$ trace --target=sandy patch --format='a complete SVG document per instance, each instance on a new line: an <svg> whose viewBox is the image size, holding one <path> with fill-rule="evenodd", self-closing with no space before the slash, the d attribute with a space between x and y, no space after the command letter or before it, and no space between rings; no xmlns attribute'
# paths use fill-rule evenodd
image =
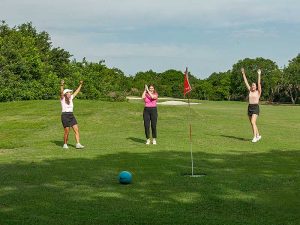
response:
<svg viewBox="0 0 300 225"><path fill-rule="evenodd" d="M183 101L166 101L164 102L159 102L156 104L167 105L188 105L188 103ZM192 105L201 104L199 103L189 103Z"/></svg>
<svg viewBox="0 0 300 225"><path fill-rule="evenodd" d="M127 96L126 98L130 100L141 100L142 98L141 97Z"/></svg>
<svg viewBox="0 0 300 225"><path fill-rule="evenodd" d="M166 97L159 97L159 100L174 100L172 99L177 100L185 100L183 99L176 98ZM126 98L130 100L141 100L142 98L141 97L133 96L127 96Z"/></svg>
<svg viewBox="0 0 300 225"><path fill-rule="evenodd" d="M163 97L158 99L159 102L156 104L165 105L188 105L188 103L186 99L179 99L167 97ZM142 98L141 97L133 96L127 96L127 99L132 100L142 100ZM190 103L190 105L193 105L200 104L202 103ZM166 100L167 101L162 101L162 100Z"/></svg>

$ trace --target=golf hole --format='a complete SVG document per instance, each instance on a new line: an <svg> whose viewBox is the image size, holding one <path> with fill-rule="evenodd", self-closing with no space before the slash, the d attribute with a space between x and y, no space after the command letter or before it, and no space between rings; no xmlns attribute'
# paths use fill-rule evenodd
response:
<svg viewBox="0 0 300 225"><path fill-rule="evenodd" d="M189 173L185 173L181 175L184 175L182 176L189 177L203 177L208 175L205 173L193 173L195 174Z"/></svg>

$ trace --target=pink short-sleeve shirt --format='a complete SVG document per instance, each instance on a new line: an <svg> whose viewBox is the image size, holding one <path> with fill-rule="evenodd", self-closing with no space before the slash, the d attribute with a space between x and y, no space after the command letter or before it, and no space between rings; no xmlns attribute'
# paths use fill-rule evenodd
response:
<svg viewBox="0 0 300 225"><path fill-rule="evenodd" d="M146 94L144 99L145 105L145 107L156 107L157 105L157 98L156 99L152 99L150 95L148 94ZM155 97L159 97L158 96L157 92L156 94L153 94L157 96Z"/></svg>

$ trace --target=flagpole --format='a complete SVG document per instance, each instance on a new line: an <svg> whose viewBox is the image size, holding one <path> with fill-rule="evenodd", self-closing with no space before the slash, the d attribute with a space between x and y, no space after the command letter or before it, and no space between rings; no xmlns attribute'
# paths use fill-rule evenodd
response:
<svg viewBox="0 0 300 225"><path fill-rule="evenodd" d="M205 174L194 174L194 162L193 157L192 140L192 131L191 114L191 105L190 101L191 91L192 90L191 86L189 82L188 75L188 69L187 66L184 75L184 98L186 98L186 94L188 94L187 99L188 97L188 102L189 112L188 116L189 128L189 137L190 147L191 165L191 177L201 177L207 175Z"/></svg>
<svg viewBox="0 0 300 225"><path fill-rule="evenodd" d="M190 93L188 93L188 99L189 113L189 117L188 115L189 121L189 135L190 147L191 159L192 175L193 177L194 175L194 165L193 158L192 143L192 132L191 117L191 113L190 98Z"/></svg>
<svg viewBox="0 0 300 225"><path fill-rule="evenodd" d="M187 99L188 97L189 114L188 116L189 126L189 132L190 150L191 155L192 173L192 178L194 175L194 164L193 159L192 142L192 131L191 118L191 114L190 97L190 93L192 89L191 88L188 77L188 69L187 66L184 75L184 98L188 93Z"/></svg>

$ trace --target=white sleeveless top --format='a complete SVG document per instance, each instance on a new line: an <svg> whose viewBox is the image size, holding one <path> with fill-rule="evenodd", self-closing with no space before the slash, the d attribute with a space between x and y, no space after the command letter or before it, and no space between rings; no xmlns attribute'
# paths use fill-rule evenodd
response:
<svg viewBox="0 0 300 225"><path fill-rule="evenodd" d="M71 95L70 102L69 106L65 101L65 97L64 96L61 100L62 112L73 112L73 106L74 108L73 103L73 97L74 99L73 95Z"/></svg>

